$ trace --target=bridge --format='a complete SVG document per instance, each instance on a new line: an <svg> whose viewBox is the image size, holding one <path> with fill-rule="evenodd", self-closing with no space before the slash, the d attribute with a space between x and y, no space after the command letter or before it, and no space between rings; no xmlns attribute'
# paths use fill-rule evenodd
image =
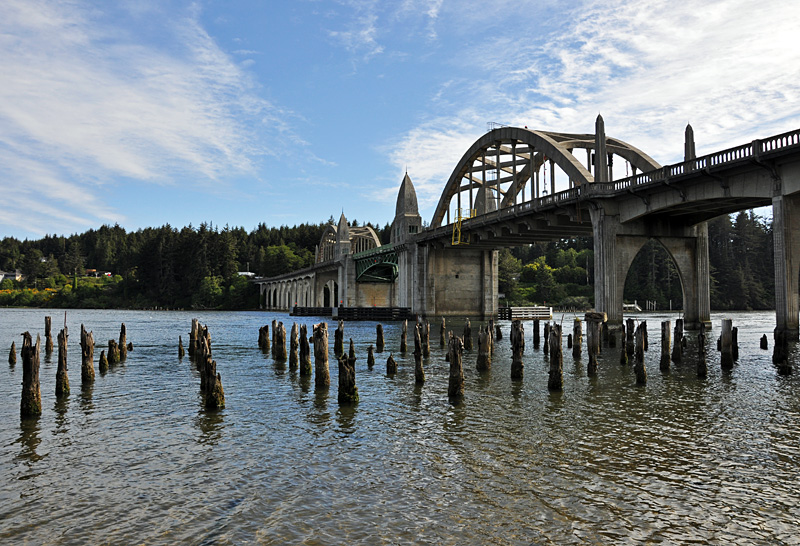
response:
<svg viewBox="0 0 800 546"><path fill-rule="evenodd" d="M347 298L332 299L345 306L405 307L421 315L497 316L497 249L578 236L593 236L595 253L595 310L606 313L612 327L622 323L622 293L627 272L636 254L650 238L660 242L675 262L683 290L683 307L687 329L710 324L710 300L707 221L717 216L756 207L772 205L776 296L776 330L785 332L791 339L798 339L798 280L800 276L800 129L696 158L692 127L686 127L683 163L663 166L630 144L606 136L602 117L598 116L594 134L569 134L499 126L480 137L460 158L445 186L428 229L423 229L412 182L406 174L398 195L391 245L337 255L338 283L347 293ZM280 279L259 280L263 287ZM615 179L615 169L626 174Z"/></svg>

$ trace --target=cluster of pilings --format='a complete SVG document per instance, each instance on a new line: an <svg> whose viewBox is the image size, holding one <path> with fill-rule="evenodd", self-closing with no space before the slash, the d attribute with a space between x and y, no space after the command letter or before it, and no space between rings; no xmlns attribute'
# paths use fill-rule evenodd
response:
<svg viewBox="0 0 800 546"><path fill-rule="evenodd" d="M42 413L40 380L39 376L41 339L38 334L35 345L30 331L22 334L23 340L21 354L23 369L23 380L20 409L21 418L39 417ZM55 388L55 395L58 400L70 395L70 383L68 373L68 341L69 337L65 314L65 324L63 329L58 332L56 339L58 349ZM94 358L95 344L93 334L81 324L80 346L81 350L81 387L89 387L95 381ZM119 363L127 357L127 352L133 349L132 343L126 343L126 330L123 322L119 342L110 339L109 347L114 346L113 363ZM53 353L52 329L52 317L45 316L45 345L46 357ZM17 364L16 344L12 342L8 360L11 367ZM101 355L99 366L101 374L108 370L109 364L104 351Z"/></svg>
<svg viewBox="0 0 800 546"><path fill-rule="evenodd" d="M210 411L225 408L225 398L220 375L216 370L217 363L212 357L212 350L211 337L207 326L201 325L197 319L192 319L190 335L190 346L189 353L200 373L201 384L200 388L204 398L204 407Z"/></svg>

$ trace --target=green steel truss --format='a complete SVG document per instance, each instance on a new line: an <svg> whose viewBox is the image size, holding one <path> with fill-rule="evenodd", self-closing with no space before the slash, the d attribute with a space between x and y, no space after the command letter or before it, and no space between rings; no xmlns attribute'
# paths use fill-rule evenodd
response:
<svg viewBox="0 0 800 546"><path fill-rule="evenodd" d="M389 283L394 282L398 275L398 258L396 250L393 245L383 245L379 247L355 254L353 257L356 268L356 282L380 282Z"/></svg>

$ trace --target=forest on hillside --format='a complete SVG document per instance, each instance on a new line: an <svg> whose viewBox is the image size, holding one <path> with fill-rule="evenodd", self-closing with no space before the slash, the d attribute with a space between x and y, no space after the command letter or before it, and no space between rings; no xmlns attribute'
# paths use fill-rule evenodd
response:
<svg viewBox="0 0 800 546"><path fill-rule="evenodd" d="M159 308L245 309L258 307L258 289L238 272L246 271L268 277L307 267L313 264L315 248L328 222L276 227L261 224L248 233L244 228L217 227L207 224L179 229L168 225L128 232L120 226L107 226L66 237L54 235L31 241L8 238L0 239L0 271L11 272L19 269L25 277L20 281L6 279L0 286L0 306L35 306L113 308ZM748 210L731 216L723 216L709 222L709 253L711 269L711 300L713 309L768 309L774 306L773 252L771 223ZM594 258L591 238L577 238L501 250L499 257L500 292L505 296L501 304L525 305L538 304L579 308L593 307ZM657 309L679 309L682 304L681 281L671 257L659 242L649 241L635 259L625 282L624 301L655 302ZM390 225L374 227L383 243L389 242Z"/></svg>

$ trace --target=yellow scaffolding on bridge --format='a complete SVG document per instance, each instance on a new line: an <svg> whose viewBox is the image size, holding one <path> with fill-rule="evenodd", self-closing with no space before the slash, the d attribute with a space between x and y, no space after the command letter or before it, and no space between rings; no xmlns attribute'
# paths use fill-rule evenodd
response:
<svg viewBox="0 0 800 546"><path fill-rule="evenodd" d="M453 226L452 245L460 245L469 244L469 237L462 238L462 231L461 229L463 220L473 218L476 216L476 209L466 209L458 208L456 211L456 217ZM463 214L467 210L467 215Z"/></svg>

